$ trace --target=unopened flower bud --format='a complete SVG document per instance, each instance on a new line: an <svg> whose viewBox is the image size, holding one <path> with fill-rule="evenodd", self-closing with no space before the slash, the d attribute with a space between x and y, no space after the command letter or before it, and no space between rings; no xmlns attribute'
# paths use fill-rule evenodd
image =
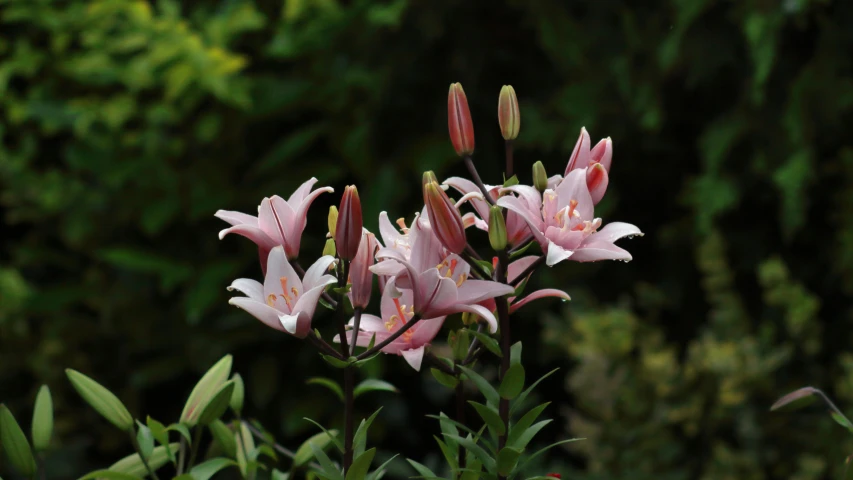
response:
<svg viewBox="0 0 853 480"><path fill-rule="evenodd" d="M423 175L422 182L422 186L424 186L428 184L433 182L438 183L438 182L437 178L433 171L426 171Z"/></svg>
<svg viewBox="0 0 853 480"><path fill-rule="evenodd" d="M361 205L357 189L354 185L346 186L341 202L334 235L338 255L341 259L350 260L356 256L362 237L363 223Z"/></svg>
<svg viewBox="0 0 853 480"><path fill-rule="evenodd" d="M331 256L335 256L336 254L335 240L332 238L326 239L326 242L322 254L324 256L328 255Z"/></svg>
<svg viewBox="0 0 853 480"><path fill-rule="evenodd" d="M593 162L600 163L609 174L613 152L612 141L609 136L607 138L600 140L592 150L590 154L590 161Z"/></svg>
<svg viewBox="0 0 853 480"><path fill-rule="evenodd" d="M460 83L454 83L450 86L448 98L448 125L450 137L456 153L461 157L467 156L473 154L475 143L473 125L471 116L466 96Z"/></svg>
<svg viewBox="0 0 853 480"><path fill-rule="evenodd" d="M598 204L605 194L609 182L609 178L606 168L600 163L593 163L587 170L586 180L588 189L592 198L593 204Z"/></svg>
<svg viewBox="0 0 853 480"><path fill-rule="evenodd" d="M536 161L533 165L532 169L533 183L536 189L541 193L548 189L548 180L547 173L543 164L541 161Z"/></svg>
<svg viewBox="0 0 853 480"><path fill-rule="evenodd" d="M495 205L490 208L489 217L489 227L488 234L491 247L496 251L500 251L505 249L507 245L507 231L504 216L501 207Z"/></svg>
<svg viewBox="0 0 853 480"><path fill-rule="evenodd" d="M336 206L332 206L329 208L328 221L328 226L330 237L334 238L338 216L338 210Z"/></svg>
<svg viewBox="0 0 853 480"><path fill-rule="evenodd" d="M358 308L363 308L367 307L371 296L373 279L373 273L369 270L374 264L374 256L379 246L374 234L366 232L363 237L357 253L351 264L350 277L351 286L350 297L353 307Z"/></svg>
<svg viewBox="0 0 853 480"><path fill-rule="evenodd" d="M234 387L230 401L230 407L239 415L244 405L245 391L245 386L241 376L237 372L232 376L232 380L234 383Z"/></svg>
<svg viewBox="0 0 853 480"><path fill-rule="evenodd" d="M457 208L442 189L437 182L431 181L424 185L423 190L424 201L427 211L429 220L434 233L444 247L453 253L459 254L465 249L467 242L463 220Z"/></svg>
<svg viewBox="0 0 853 480"><path fill-rule="evenodd" d="M498 113L498 119L502 135L505 140L514 140L518 135L520 127L520 114L516 94L512 86L504 85L501 90L499 98Z"/></svg>

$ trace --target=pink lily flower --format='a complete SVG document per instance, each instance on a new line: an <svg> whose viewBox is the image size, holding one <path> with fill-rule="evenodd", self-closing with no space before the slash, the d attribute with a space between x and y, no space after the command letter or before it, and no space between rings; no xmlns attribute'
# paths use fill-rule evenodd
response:
<svg viewBox="0 0 853 480"><path fill-rule="evenodd" d="M509 297L509 310L510 314L515 313L518 309L535 300L548 297L552 297L559 298L564 301L571 300L570 296L564 291L556 289L540 289L529 294L519 300L518 297ZM514 283L518 278L530 265L536 261L538 257L534 256L525 256L513 262L508 266L507 277L509 283ZM496 307L494 298L481 303L481 305L493 312Z"/></svg>
<svg viewBox="0 0 853 480"><path fill-rule="evenodd" d="M308 209L317 196L325 192L334 192L332 187L324 187L311 191L312 186L317 182L317 178L312 178L300 186L287 201L278 196L263 199L258 210L258 217L238 212L221 210L217 211L215 216L229 223L233 226L219 232L219 239L224 238L227 234L234 233L248 238L258 245L262 269L267 265L267 257L271 249L278 245L283 246L288 260L292 260L298 257L302 233L306 225Z"/></svg>
<svg viewBox="0 0 853 480"><path fill-rule="evenodd" d="M413 304L413 295L411 290L397 290L393 279L388 282L382 296L380 308L381 317L365 314L361 315L360 328L357 336L356 345L363 347L367 347L375 335L375 343L380 343L396 332L414 317ZM446 317L441 316L434 318L418 320L416 324L396 339L381 349L383 353L401 355L416 371L420 370L426 346L432 341L440 330ZM340 342L340 337L336 336L333 341ZM350 326L354 326L354 320L350 320ZM403 295L395 296L398 292Z"/></svg>
<svg viewBox="0 0 853 480"><path fill-rule="evenodd" d="M609 173L613 152L612 141L609 137L601 140L590 150L590 137L586 129L582 128L565 171L567 177L572 170L587 168L587 183L594 204L598 204L605 194L609 179ZM549 179L549 188L555 189L562 180L563 176L555 175Z"/></svg>
<svg viewBox="0 0 853 480"><path fill-rule="evenodd" d="M376 255L377 259L387 259L397 262L404 267L404 271L396 273L396 286L413 291L413 311L422 318L434 318L455 313L468 312L476 314L488 323L492 332L497 331L497 322L492 312L477 304L487 299L510 294L514 291L513 287L492 281L469 279L470 267L459 255L452 254L436 260L436 253L441 251L435 248L437 241L428 222L421 218L417 218L409 232L411 244L411 250L409 258L394 248L382 248ZM371 268L375 273L379 273L384 267L383 262Z"/></svg>
<svg viewBox="0 0 853 480"><path fill-rule="evenodd" d="M509 246L522 245L532 238L532 234L525 220L515 212L509 211L506 219L507 239ZM474 223L477 228L488 231L490 205L484 198L471 198L469 201L481 220ZM445 180L444 184L453 188L464 195L481 192L479 188L473 181L459 177L452 177ZM517 191L523 191L522 200L530 203L529 207L535 209L537 205L541 205L541 197L535 187L518 185ZM485 186L495 201L499 198L502 186Z"/></svg>
<svg viewBox="0 0 853 480"><path fill-rule="evenodd" d="M311 332L311 322L319 299L328 284L336 282L335 277L326 273L335 260L332 256L324 256L317 260L305 273L304 278L300 279L286 257L283 247L277 246L269 252L264 284L250 279L237 279L228 287L229 291L238 290L247 296L230 298L229 303L243 309L271 328L286 332L299 338L303 338Z"/></svg>
<svg viewBox="0 0 853 480"><path fill-rule="evenodd" d="M627 251L614 245L615 240L644 234L634 225L618 222L611 223L598 230L602 222L600 218L594 218L593 200L587 185L587 168L573 170L557 187L556 190L546 190L543 195L542 205L540 209L534 209L527 203L514 196L502 196L497 204L517 213L524 218L546 255L546 264L551 266L563 260L569 259L580 262L586 262L602 260L616 260L629 261L633 258ZM513 191L515 186L506 188Z"/></svg>

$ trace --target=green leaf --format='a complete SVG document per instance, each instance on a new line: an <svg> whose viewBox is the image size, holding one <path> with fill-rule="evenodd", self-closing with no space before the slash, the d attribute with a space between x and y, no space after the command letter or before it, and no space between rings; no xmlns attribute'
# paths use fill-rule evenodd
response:
<svg viewBox="0 0 853 480"><path fill-rule="evenodd" d="M257 469L257 452L252 434L247 425L240 423L238 427L238 431L234 433L235 441L235 445L240 445L236 449L236 458L240 471L244 478L253 476Z"/></svg>
<svg viewBox="0 0 853 480"><path fill-rule="evenodd" d="M523 449L525 445L520 445L517 443L519 439L527 430L544 410L550 405L549 401L530 410L515 423L510 426L510 430L507 439L506 445L519 449Z"/></svg>
<svg viewBox="0 0 853 480"><path fill-rule="evenodd" d="M192 445L192 439L189 430L187 426L179 423L173 424L167 427L167 431L175 431L182 435L186 440L188 444Z"/></svg>
<svg viewBox="0 0 853 480"><path fill-rule="evenodd" d="M503 185L503 187L507 187L514 186L519 184L519 179L518 181L517 175L514 175L508 179L506 179Z"/></svg>
<svg viewBox="0 0 853 480"><path fill-rule="evenodd" d="M482 332L475 330L469 330L480 342L484 346L491 352L498 357L502 357L502 353L499 345L496 339Z"/></svg>
<svg viewBox="0 0 853 480"><path fill-rule="evenodd" d="M379 356L381 352L377 352L372 355L368 357L361 360L356 360L356 357L350 357L350 362L351 360L352 364L359 368L360 368L375 359Z"/></svg>
<svg viewBox="0 0 853 480"><path fill-rule="evenodd" d="M460 362L466 358L469 346L470 346L470 340L469 331L466 329L461 329L459 330L450 332L448 342L451 346L453 353L453 358Z"/></svg>
<svg viewBox="0 0 853 480"><path fill-rule="evenodd" d="M406 459L409 464L423 477L430 478L437 478L437 475L431 470L427 467L420 463L410 459Z"/></svg>
<svg viewBox="0 0 853 480"><path fill-rule="evenodd" d="M368 379L359 383L355 388L353 394L355 399L364 393L375 391L385 391L397 393L399 390L388 382L376 379Z"/></svg>
<svg viewBox="0 0 853 480"><path fill-rule="evenodd" d="M350 364L349 360L341 360L332 356L328 355L321 354L321 356L325 361L331 365L336 368L349 368Z"/></svg>
<svg viewBox="0 0 853 480"><path fill-rule="evenodd" d="M446 437L451 438L473 455L485 466L486 470L491 472L495 470L496 464L495 459L490 456L486 451L470 438L464 438L457 436L451 436L445 435Z"/></svg>
<svg viewBox="0 0 853 480"><path fill-rule="evenodd" d="M514 297L521 297L528 283L529 277L523 280L516 286L514 291L512 295Z"/></svg>
<svg viewBox="0 0 853 480"><path fill-rule="evenodd" d="M168 447L169 443L168 435L168 431L163 424L149 416L146 421L147 426L155 440L161 445L166 446L169 458L172 463L176 463L175 452Z"/></svg>
<svg viewBox="0 0 853 480"><path fill-rule="evenodd" d="M493 273L493 267L491 262L483 260L478 260L474 259L475 263L478 264L490 277Z"/></svg>
<svg viewBox="0 0 853 480"><path fill-rule="evenodd" d="M853 432L853 425L844 415L839 413L835 411L830 410L829 412L833 420L840 425Z"/></svg>
<svg viewBox="0 0 853 480"><path fill-rule="evenodd" d="M154 449L154 438L150 429L145 425L138 421L137 422L138 427L136 436L142 458L149 459Z"/></svg>
<svg viewBox="0 0 853 480"><path fill-rule="evenodd" d="M475 436L478 436L479 434L470 428L450 418L445 416L441 417L433 415L425 415L429 418L433 418L438 419L441 423L442 433L449 433L452 435L458 435L458 429ZM446 432L446 426L452 426L452 431L448 428Z"/></svg>
<svg viewBox="0 0 853 480"><path fill-rule="evenodd" d="M372 473L367 477L371 480L379 480L385 472L385 467L391 463L400 454L395 454L390 458L383 463Z"/></svg>
<svg viewBox="0 0 853 480"><path fill-rule="evenodd" d="M305 382L310 385L319 385L324 387L336 394L340 401L344 401L344 393L342 389L339 384L335 381L331 379L323 377L312 377Z"/></svg>
<svg viewBox="0 0 853 480"><path fill-rule="evenodd" d="M321 448L313 443L308 443L309 447L320 464L323 470L324 475L331 480L345 480L341 471L331 460Z"/></svg>
<svg viewBox="0 0 853 480"><path fill-rule="evenodd" d="M4 405L0 403L0 442L10 463L18 472L27 477L31 477L35 475L36 471L36 463L32 451L25 435L10 410Z"/></svg>
<svg viewBox="0 0 853 480"><path fill-rule="evenodd" d="M147 471L138 453L134 453L118 461L108 468L109 471L144 477L147 475ZM170 460L165 446L159 446L154 448L148 460L148 463L152 470L156 470L160 468ZM174 450L179 448L179 443L173 443L168 446Z"/></svg>
<svg viewBox="0 0 853 480"><path fill-rule="evenodd" d="M510 447L506 447L499 451L497 462L497 468L500 475L505 477L510 475L514 469L522 452L518 450Z"/></svg>
<svg viewBox="0 0 853 480"><path fill-rule="evenodd" d="M560 445L577 441L585 440L585 438L576 438L572 439L568 439L556 442L545 447L539 450L525 459L525 461L519 469L523 471L525 466L529 464L533 460L542 454L555 447Z"/></svg>
<svg viewBox="0 0 853 480"><path fill-rule="evenodd" d="M234 388L230 402L231 409L239 416L243 408L245 396L245 385L241 376L239 373L235 373L232 377L232 381L234 382Z"/></svg>
<svg viewBox="0 0 853 480"><path fill-rule="evenodd" d="M50 391L47 385L43 385L38 392L35 403L31 428L31 435L33 447L38 452L46 450L49 446L52 435L54 420L54 416L52 399Z"/></svg>
<svg viewBox="0 0 853 480"><path fill-rule="evenodd" d="M496 408L487 406L473 401L467 402L472 405L488 427L494 434L499 436L504 435L506 431L506 427L499 414Z"/></svg>
<svg viewBox="0 0 853 480"><path fill-rule="evenodd" d="M315 456L313 452L313 447L321 449L326 449L331 444L333 439L337 434L337 430L329 430L317 434L311 437L302 444L296 451L293 460L294 466L299 467L309 462Z"/></svg>
<svg viewBox="0 0 853 480"><path fill-rule="evenodd" d="M355 456L359 456L365 450L367 434L371 425L382 409L382 406L371 415L371 416L366 419L362 419L359 426L356 431L353 438L353 450Z"/></svg>
<svg viewBox="0 0 853 480"><path fill-rule="evenodd" d="M221 470L233 466L237 466L237 463L232 460L225 458L215 458L197 465L190 470L190 474L193 480L208 480Z"/></svg>
<svg viewBox="0 0 853 480"><path fill-rule="evenodd" d="M431 373L438 383L448 388L452 389L456 388L459 381L457 377L447 374L436 368L430 368Z"/></svg>
<svg viewBox="0 0 853 480"><path fill-rule="evenodd" d="M458 458L458 447L454 448L450 446L445 442L436 436L434 438L438 444L446 460L448 465L453 472L459 469Z"/></svg>
<svg viewBox="0 0 853 480"><path fill-rule="evenodd" d="M289 473L285 473L280 471L276 469L273 469L271 473L271 480L287 480L291 479Z"/></svg>
<svg viewBox="0 0 853 480"><path fill-rule="evenodd" d="M512 345L510 351L510 365L521 365L522 349L522 343L519 341Z"/></svg>
<svg viewBox="0 0 853 480"><path fill-rule="evenodd" d="M526 244L526 245L510 254L509 259L513 260L520 257L526 253L526 251L530 249L530 248L537 242L531 241Z"/></svg>
<svg viewBox="0 0 853 480"><path fill-rule="evenodd" d="M460 365L459 367L475 385L484 396L490 405L497 406L499 402L499 397L498 393L492 385L484 378L476 372L469 368Z"/></svg>
<svg viewBox="0 0 853 480"><path fill-rule="evenodd" d="M344 448L337 438L337 434L331 434L332 430L328 430L323 426L319 423L309 418L305 417L303 419L308 421L316 426L322 430L334 444L338 448L341 453L344 453Z"/></svg>
<svg viewBox="0 0 853 480"><path fill-rule="evenodd" d="M529 395L542 381L558 371L560 368L556 368L545 374L537 380L519 395L513 403L510 410L511 415L519 406L523 405L523 403Z"/></svg>
<svg viewBox="0 0 853 480"><path fill-rule="evenodd" d="M531 426L520 433L518 435L513 444L513 447L519 449L524 449L540 430L554 421L551 419L545 419Z"/></svg>
<svg viewBox="0 0 853 480"><path fill-rule="evenodd" d="M460 480L481 480L482 463L475 459L470 459L469 455L468 467L466 469L462 470L462 474L460 476Z"/></svg>
<svg viewBox="0 0 853 480"><path fill-rule="evenodd" d="M104 469L91 472L78 479L79 480L90 480L94 479L115 480L141 480L142 477L121 472L118 472Z"/></svg>
<svg viewBox="0 0 853 480"><path fill-rule="evenodd" d="M197 424L199 417L206 406L210 401L220 390L222 385L226 383L231 371L233 360L231 355L226 355L210 368L194 387L183 409L179 422L191 427Z"/></svg>
<svg viewBox="0 0 853 480"><path fill-rule="evenodd" d="M517 397L521 392L524 386L525 376L525 372L523 366L520 364L512 364L510 368L507 371L499 387L499 394L503 399L511 400Z"/></svg>
<svg viewBox="0 0 853 480"><path fill-rule="evenodd" d="M364 480L368 472L376 452L376 448L371 448L355 458L351 466L346 475L346 480Z"/></svg>
<svg viewBox="0 0 853 480"><path fill-rule="evenodd" d="M218 419L226 412L230 405L235 385L234 381L230 380L221 386L218 391L214 394L204 407L197 420L199 425L205 426Z"/></svg>
<svg viewBox="0 0 853 480"><path fill-rule="evenodd" d="M220 420L215 420L208 425L208 427L214 440L228 457L232 458L236 458L237 444L234 433L225 423Z"/></svg>
<svg viewBox="0 0 853 480"><path fill-rule="evenodd" d="M819 390L812 387L804 387L787 394L779 399L771 406L770 410L775 411L787 406L792 410L800 408L812 403L816 400Z"/></svg>
<svg viewBox="0 0 853 480"><path fill-rule="evenodd" d="M101 415L118 428L125 431L129 431L133 428L134 422L132 416L120 400L112 393L104 387L92 379L72 369L66 369L66 374L73 387L83 399Z"/></svg>

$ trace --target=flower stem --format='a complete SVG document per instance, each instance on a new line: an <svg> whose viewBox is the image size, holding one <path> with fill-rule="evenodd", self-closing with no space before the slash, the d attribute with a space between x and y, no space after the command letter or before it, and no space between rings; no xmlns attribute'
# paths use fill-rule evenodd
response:
<svg viewBox="0 0 853 480"><path fill-rule="evenodd" d="M459 254L469 265L472 271L481 279L488 279L489 275L485 271L466 250Z"/></svg>
<svg viewBox="0 0 853 480"><path fill-rule="evenodd" d="M131 440L132 444L134 448L138 454L141 460L143 465L148 472L151 477L155 480L159 480L159 478L155 471L152 469L144 455L139 444L133 427L129 428L129 433Z"/></svg>
<svg viewBox="0 0 853 480"><path fill-rule="evenodd" d="M511 345L508 297L501 297L496 300L496 306L499 322L502 356L501 361L500 378L502 382L510 366L510 353ZM507 274L508 256L506 250L502 250L498 252L498 262L495 274L495 280L502 283L507 283ZM499 405L499 415L504 425L509 425L509 400L501 398ZM505 447L507 438L505 434L498 436L498 449L499 451ZM499 480L505 479L505 476L498 476Z"/></svg>
<svg viewBox="0 0 853 480"><path fill-rule="evenodd" d="M456 421L463 425L466 425L465 416L465 398L464 383L460 377L455 388L456 404ZM463 448L458 448L458 463L460 471L466 468L466 450Z"/></svg>
<svg viewBox="0 0 853 480"><path fill-rule="evenodd" d="M188 465L188 469L190 469L194 466L196 458L200 445L201 437L203 429L200 426L196 426L196 430L193 437L193 442L192 446Z"/></svg>
<svg viewBox="0 0 853 480"><path fill-rule="evenodd" d="M491 205L495 205L495 200L491 196L488 190L485 185L482 181L469 154L464 157L464 162L466 167L471 175L474 182L480 189L484 196L487 202Z"/></svg>
<svg viewBox="0 0 853 480"><path fill-rule="evenodd" d="M513 140L505 140L506 156L506 164L505 175L506 179L512 178L513 174Z"/></svg>
<svg viewBox="0 0 853 480"><path fill-rule="evenodd" d="M177 475L180 476L184 471L186 451L186 440L184 436L180 434L180 442L178 460L177 471Z"/></svg>
<svg viewBox="0 0 853 480"><path fill-rule="evenodd" d="M351 366L344 369L345 414L345 431L344 466L344 476L348 472L353 462L354 412L354 367Z"/></svg>
<svg viewBox="0 0 853 480"><path fill-rule="evenodd" d="M362 313L362 309L357 307L354 311L354 323L352 331L351 344L351 355L354 355L357 342L358 334Z"/></svg>

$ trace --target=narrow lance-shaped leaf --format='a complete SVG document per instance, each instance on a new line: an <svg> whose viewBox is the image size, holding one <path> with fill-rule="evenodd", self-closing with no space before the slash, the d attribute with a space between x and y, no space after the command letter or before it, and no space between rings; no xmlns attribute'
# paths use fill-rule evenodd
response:
<svg viewBox="0 0 853 480"><path fill-rule="evenodd" d="M398 392L397 388L388 382L376 379L367 379L358 384L355 388L353 393L355 399L364 393L374 391Z"/></svg>
<svg viewBox="0 0 853 480"><path fill-rule="evenodd" d="M504 435L506 431L506 427L495 407L491 407L472 401L467 402L472 405L488 427L496 436Z"/></svg>
<svg viewBox="0 0 853 480"><path fill-rule="evenodd" d="M204 407L198 418L198 424L203 425L208 425L213 421L220 418L226 411L229 407L235 386L233 380L225 383L213 396Z"/></svg>
<svg viewBox="0 0 853 480"><path fill-rule="evenodd" d="M376 452L376 448L371 448L355 458L350 468L347 472L345 479L348 480L364 480L368 472Z"/></svg>
<svg viewBox="0 0 853 480"><path fill-rule="evenodd" d="M521 364L512 364L510 368L507 371L499 387L499 394L502 398L510 400L516 398L521 392L523 390L525 378L525 370Z"/></svg>
<svg viewBox="0 0 853 480"><path fill-rule="evenodd" d="M245 394L245 386L242 378L239 373L235 373L232 377L232 381L234 382L234 388L230 402L230 407L238 416L240 415L244 404Z"/></svg>
<svg viewBox="0 0 853 480"><path fill-rule="evenodd" d="M27 438L9 409L4 405L0 403L0 442L10 463L18 472L27 477L35 475L36 469L36 465L34 457Z"/></svg>
<svg viewBox="0 0 853 480"><path fill-rule="evenodd" d="M321 449L327 449L332 443L332 436L337 436L338 432L335 430L329 430L317 434L311 437L302 444L296 451L293 460L295 466L299 467L307 463L314 457L314 453L312 449L312 445Z"/></svg>
<svg viewBox="0 0 853 480"><path fill-rule="evenodd" d="M136 437L140 452L146 460L150 458L153 452L154 446L154 437L150 429L145 425L138 421L137 422L137 433ZM167 457L169 456L167 451Z"/></svg>
<svg viewBox="0 0 853 480"><path fill-rule="evenodd" d="M35 403L31 428L33 447L36 451L44 451L49 447L53 429L54 419L53 405L50 391L47 385L43 385L38 392Z"/></svg>
<svg viewBox="0 0 853 480"><path fill-rule="evenodd" d="M147 475L147 471L139 455L135 453L124 458L111 465L108 470L115 472L128 474L143 477ZM165 446L159 446L154 448L148 460L148 464L152 470L156 470L160 468L170 460ZM179 448L179 443L171 443L168 447L174 450Z"/></svg>
<svg viewBox="0 0 853 480"><path fill-rule="evenodd" d="M120 400L112 393L107 389L92 379L83 374L71 369L66 369L67 376L72 385L81 397L100 414L118 428L125 431L130 431L134 423L132 416Z"/></svg>
<svg viewBox="0 0 853 480"><path fill-rule="evenodd" d="M344 393L342 389L339 384L335 381L331 379L323 377L312 377L305 382L310 385L317 385L322 386L330 390L337 396L339 400L344 401Z"/></svg>

